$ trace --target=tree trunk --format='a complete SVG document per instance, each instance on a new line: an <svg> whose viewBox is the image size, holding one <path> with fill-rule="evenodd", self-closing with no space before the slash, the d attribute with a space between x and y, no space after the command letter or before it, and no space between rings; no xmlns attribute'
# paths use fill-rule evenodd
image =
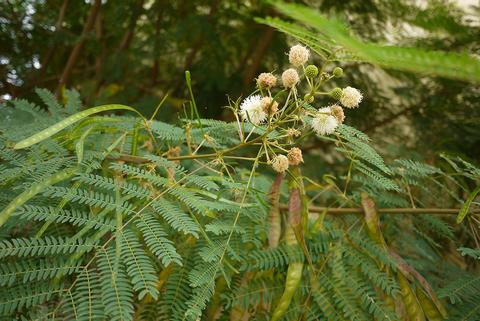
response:
<svg viewBox="0 0 480 321"><path fill-rule="evenodd" d="M99 13L101 6L101 0L95 0L94 4L91 9L88 17L81 35L79 39L74 47L71 52L66 65L63 71L58 85L57 94L59 94L64 86L68 83L71 74L76 64L85 43L88 34L92 29L95 23L98 12Z"/></svg>

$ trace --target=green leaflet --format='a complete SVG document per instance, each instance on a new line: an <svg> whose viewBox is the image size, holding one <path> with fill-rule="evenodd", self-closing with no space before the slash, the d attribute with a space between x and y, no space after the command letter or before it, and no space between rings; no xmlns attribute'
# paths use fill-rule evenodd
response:
<svg viewBox="0 0 480 321"><path fill-rule="evenodd" d="M138 113L134 108L128 106L117 104L111 104L109 105L105 105L92 108L83 111L75 114L59 122L54 125L47 128L34 135L22 140L14 145L13 149L21 149L29 147L46 139L52 136L60 131L84 118L97 113L105 111L114 110L128 110L133 112Z"/></svg>
<svg viewBox="0 0 480 321"><path fill-rule="evenodd" d="M477 186L468 197L461 209L457 217L456 222L458 224L459 224L463 221L467 214L470 206L473 201L477 195L479 192L480 194L480 186Z"/></svg>
<svg viewBox="0 0 480 321"><path fill-rule="evenodd" d="M59 172L53 175L41 182L33 185L31 188L25 191L12 200L0 213L0 228L15 211L18 208L24 204L29 200L47 187L69 178L75 174L78 168L70 168Z"/></svg>
<svg viewBox="0 0 480 321"><path fill-rule="evenodd" d="M467 54L461 54L438 51L433 51L416 48L411 48L391 46L386 46L375 43L366 43L357 37L350 35L345 25L337 20L327 18L315 10L302 5L292 4L288 4L281 1L272 1L273 5L284 14L317 30L335 41L339 46L356 55L364 61L384 67L411 72L440 76L474 82L480 82L480 60L477 59ZM298 39L298 34L287 32Z"/></svg>

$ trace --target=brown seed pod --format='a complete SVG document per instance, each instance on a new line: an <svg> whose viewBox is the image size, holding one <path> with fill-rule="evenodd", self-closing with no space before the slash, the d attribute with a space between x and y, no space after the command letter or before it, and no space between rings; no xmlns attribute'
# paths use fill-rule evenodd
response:
<svg viewBox="0 0 480 321"><path fill-rule="evenodd" d="M281 184L283 180L283 173L279 173L274 181L271 186L269 194L270 208L268 217L269 227L269 231L268 238L269 248L274 248L278 247L281 235L281 219L279 205L280 194L280 190Z"/></svg>

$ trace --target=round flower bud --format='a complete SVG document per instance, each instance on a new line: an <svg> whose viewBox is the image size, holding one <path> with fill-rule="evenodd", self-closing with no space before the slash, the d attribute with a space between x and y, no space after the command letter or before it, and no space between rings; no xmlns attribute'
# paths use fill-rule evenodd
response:
<svg viewBox="0 0 480 321"><path fill-rule="evenodd" d="M337 120L340 124L344 122L345 116L344 112L342 107L336 104L331 106L330 105L330 109L332 114Z"/></svg>
<svg viewBox="0 0 480 321"><path fill-rule="evenodd" d="M282 74L282 82L285 88L292 88L300 81L299 76L296 70L292 68L285 70Z"/></svg>
<svg viewBox="0 0 480 321"><path fill-rule="evenodd" d="M277 79L272 73L262 73L258 76L257 81L257 85L261 88L269 89L274 87L276 85Z"/></svg>
<svg viewBox="0 0 480 321"><path fill-rule="evenodd" d="M271 115L275 114L278 110L278 103L272 99L273 98L266 96L268 97L263 97L261 101L261 105L264 112L270 115Z"/></svg>
<svg viewBox="0 0 480 321"><path fill-rule="evenodd" d="M301 45L295 45L290 48L289 55L289 61L292 65L297 66L299 66L305 64L308 60L310 55L309 50L305 47Z"/></svg>
<svg viewBox="0 0 480 321"><path fill-rule="evenodd" d="M285 172L288 169L289 165L289 161L286 155L277 155L272 161L272 167L276 172L281 173Z"/></svg>
<svg viewBox="0 0 480 321"><path fill-rule="evenodd" d="M305 76L309 78L313 78L317 76L319 72L318 68L314 65L308 65L305 69Z"/></svg>
<svg viewBox="0 0 480 321"><path fill-rule="evenodd" d="M294 148L290 149L287 155L288 161L289 159L289 164L293 166L298 165L303 162L302 150L296 147L292 147Z"/></svg>
<svg viewBox="0 0 480 321"><path fill-rule="evenodd" d="M333 70L333 75L338 78L339 76L340 78L343 74L343 69L339 67L335 67Z"/></svg>
<svg viewBox="0 0 480 321"><path fill-rule="evenodd" d="M335 88L331 91L330 91L329 95L333 98L339 100L342 98L343 92L341 88L337 87Z"/></svg>
<svg viewBox="0 0 480 321"><path fill-rule="evenodd" d="M304 101L308 103L310 103L314 101L314 96L310 94L306 94L304 97Z"/></svg>
<svg viewBox="0 0 480 321"><path fill-rule="evenodd" d="M342 105L348 108L353 108L358 107L359 103L363 100L363 96L359 90L355 88L351 87L348 86L342 90L342 95L339 101L343 104Z"/></svg>

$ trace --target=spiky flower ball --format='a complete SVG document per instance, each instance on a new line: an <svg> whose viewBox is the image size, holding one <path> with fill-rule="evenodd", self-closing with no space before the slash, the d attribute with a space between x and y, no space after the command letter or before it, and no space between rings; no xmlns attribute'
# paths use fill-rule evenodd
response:
<svg viewBox="0 0 480 321"><path fill-rule="evenodd" d="M275 76L271 73L262 73L258 76L257 80L257 84L260 88L265 89L270 89L276 86L277 80L276 76Z"/></svg>
<svg viewBox="0 0 480 321"><path fill-rule="evenodd" d="M314 65L308 65L305 69L305 76L309 78L313 78L317 76L319 72L318 68Z"/></svg>
<svg viewBox="0 0 480 321"><path fill-rule="evenodd" d="M337 120L340 124L344 122L345 116L344 112L342 107L336 104L335 104L331 106L330 105L330 109L332 114Z"/></svg>
<svg viewBox="0 0 480 321"><path fill-rule="evenodd" d="M268 115L272 115L276 113L278 110L278 103L271 98L272 97L266 96L268 97L263 97L261 100L261 104L264 112L268 114Z"/></svg>
<svg viewBox="0 0 480 321"><path fill-rule="evenodd" d="M288 156L283 155L279 154L281 155L277 155L272 161L272 165L273 170L279 173L283 173L284 172L288 169L289 165L289 161L287 157Z"/></svg>
<svg viewBox="0 0 480 321"><path fill-rule="evenodd" d="M340 99L341 104L346 107L349 108L353 108L358 107L359 103L363 100L363 96L359 90L355 88L348 86L342 90L342 95Z"/></svg>
<svg viewBox="0 0 480 321"><path fill-rule="evenodd" d="M290 48L289 55L289 61L292 65L297 66L299 66L304 64L308 61L310 53L308 49L305 47L301 45L295 45Z"/></svg>
<svg viewBox="0 0 480 321"><path fill-rule="evenodd" d="M338 121L337 120L334 116L323 113L318 113L312 121L312 127L317 134L321 135L325 135L332 134L335 130L338 125Z"/></svg>
<svg viewBox="0 0 480 321"><path fill-rule="evenodd" d="M335 67L333 70L333 72L332 72L335 77L337 77L337 78L342 76L343 74L343 69L339 67Z"/></svg>
<svg viewBox="0 0 480 321"><path fill-rule="evenodd" d="M282 82L284 87L288 88L292 88L300 81L299 76L296 70L292 68L285 70L282 74Z"/></svg>
<svg viewBox="0 0 480 321"><path fill-rule="evenodd" d="M289 159L289 164L293 166L298 165L303 162L303 158L301 149L297 148L298 147L294 147L290 149L287 155L288 161Z"/></svg>
<svg viewBox="0 0 480 321"><path fill-rule="evenodd" d="M243 120L250 120L253 124L258 125L263 122L267 119L267 114L263 109L261 101L262 97L259 95L253 95L244 99L240 106L240 114Z"/></svg>
<svg viewBox="0 0 480 321"><path fill-rule="evenodd" d="M343 92L341 88L337 87L335 88L329 92L329 95L333 98L337 100L340 100L342 98Z"/></svg>

